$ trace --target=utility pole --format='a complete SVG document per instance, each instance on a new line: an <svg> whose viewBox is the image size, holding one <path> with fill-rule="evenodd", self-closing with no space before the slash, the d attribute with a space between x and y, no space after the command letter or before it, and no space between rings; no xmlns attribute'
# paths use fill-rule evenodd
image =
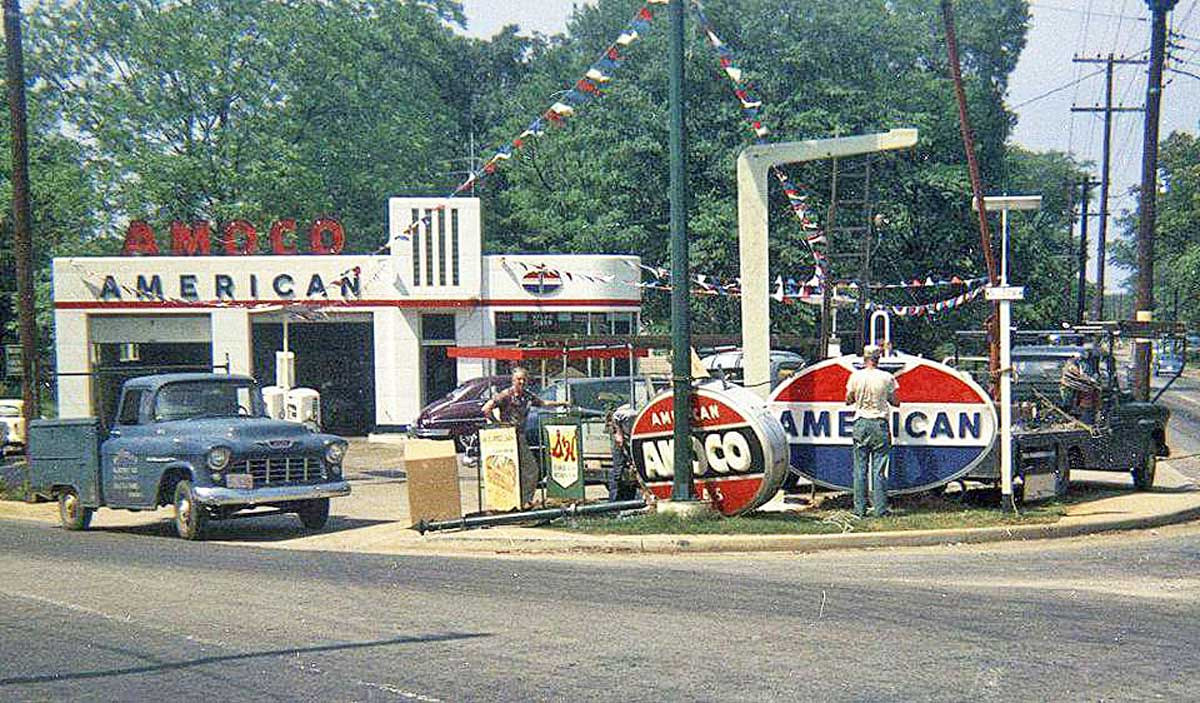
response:
<svg viewBox="0 0 1200 703"><path fill-rule="evenodd" d="M37 332L35 324L32 270L32 245L25 93L19 0L4 0L3 9L7 57L6 70L11 125L12 159L12 193L14 254L17 284L19 335L22 352L22 382L25 426L28 428L33 418L39 415L38 407L40 402L37 372Z"/></svg>
<svg viewBox="0 0 1200 703"><path fill-rule="evenodd" d="M1141 112L1141 107L1113 107L1112 102L1114 66L1121 64L1141 64L1146 63L1141 59L1118 58L1110 54L1106 57L1074 57L1073 63L1105 63L1105 75L1106 81L1104 106L1079 107L1074 105L1070 111L1075 112L1103 113L1104 119L1100 204L1100 216L1097 246L1097 262L1096 289L1092 304L1092 320L1097 321L1104 319L1105 274L1111 153L1112 114L1123 112Z"/></svg>
<svg viewBox="0 0 1200 703"><path fill-rule="evenodd" d="M1137 282L1135 316L1138 321L1152 322L1155 303L1153 289L1154 243L1156 208L1159 128L1163 68L1166 45L1166 14L1177 5L1178 0L1146 0L1152 15L1150 57L1145 106L1141 191L1139 201L1139 226L1137 240ZM1142 401L1149 400L1150 382L1150 339L1135 339L1135 369L1134 390L1135 398Z"/></svg>
<svg viewBox="0 0 1200 703"><path fill-rule="evenodd" d="M984 202L984 191L975 149L974 136L969 116L961 72L952 0L940 0L946 38L949 64L958 108L960 129L977 213L981 244L988 274L988 286L995 287L999 285L999 274L993 248L992 239ZM992 396L997 397L999 392L1000 356L1000 301L992 301L992 313L987 322L987 334L989 341L989 369L993 382Z"/></svg>
<svg viewBox="0 0 1200 703"><path fill-rule="evenodd" d="M1077 261L1078 277L1078 284L1075 319L1076 324L1082 324L1086 305L1086 278L1088 255L1088 230L1090 189L1100 183L1090 178L1081 181L1080 226L1080 236Z"/></svg>

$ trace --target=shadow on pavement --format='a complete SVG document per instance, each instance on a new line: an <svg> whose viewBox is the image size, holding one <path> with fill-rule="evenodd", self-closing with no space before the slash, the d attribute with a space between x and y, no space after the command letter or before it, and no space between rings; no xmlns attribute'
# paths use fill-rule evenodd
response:
<svg viewBox="0 0 1200 703"><path fill-rule="evenodd" d="M223 541L253 543L279 542L318 535L326 535L389 523L395 521L366 519L331 516L326 527L320 530L310 530L303 527L295 515L265 515L261 517L249 517L208 523L204 535L204 541ZM90 531L174 538L178 539L173 522L169 517L156 522L134 525L92 527Z"/></svg>
<svg viewBox="0 0 1200 703"><path fill-rule="evenodd" d="M151 665L116 668L95 671L57 672L33 676L16 677L0 679L0 687L7 686L84 680L118 676L174 671L228 662L283 656L364 649L411 644L427 644L490 637L488 633L447 633L421 636L403 637L372 641L288 648L205 657L184 661L160 663Z"/></svg>

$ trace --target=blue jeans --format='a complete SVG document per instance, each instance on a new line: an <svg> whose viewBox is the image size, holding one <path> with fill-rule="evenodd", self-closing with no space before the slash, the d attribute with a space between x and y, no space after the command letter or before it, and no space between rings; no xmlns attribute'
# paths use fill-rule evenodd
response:
<svg viewBox="0 0 1200 703"><path fill-rule="evenodd" d="M612 441L611 446L611 454L612 464L607 477L608 501L627 500L636 497L636 492L624 484L624 474L628 466L626 454L623 447Z"/></svg>
<svg viewBox="0 0 1200 703"><path fill-rule="evenodd" d="M873 491L871 502L874 516L880 516L887 513L887 501L886 474L889 466L891 445L890 431L887 420L883 419L860 418L855 420L853 428L853 479L854 513L859 516L866 515L867 485L867 472L870 468Z"/></svg>

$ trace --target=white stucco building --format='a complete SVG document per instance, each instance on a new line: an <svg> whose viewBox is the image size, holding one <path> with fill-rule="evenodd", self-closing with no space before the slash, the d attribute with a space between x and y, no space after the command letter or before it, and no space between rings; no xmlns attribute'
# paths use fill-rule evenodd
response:
<svg viewBox="0 0 1200 703"><path fill-rule="evenodd" d="M53 262L59 412L64 418L108 413L120 382L129 375L161 370L211 368L255 376L264 386L275 382L275 352L282 348L285 326L290 350L296 353L296 384L319 389L334 431L358 434L405 429L423 405L467 379L494 371L494 361L446 358L447 347L506 344L525 334L564 332L625 335L636 332L641 303L637 257L613 255L483 255L478 199L394 198L389 201L390 248L378 255L163 256L60 258ZM618 362L597 362L588 371L594 374L622 372ZM414 220L423 222L411 236L402 236Z"/></svg>

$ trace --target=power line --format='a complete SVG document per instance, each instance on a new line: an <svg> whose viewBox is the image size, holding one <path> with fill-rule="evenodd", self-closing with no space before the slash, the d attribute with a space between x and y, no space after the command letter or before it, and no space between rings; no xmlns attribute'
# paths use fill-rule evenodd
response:
<svg viewBox="0 0 1200 703"><path fill-rule="evenodd" d="M1010 106L1010 110L1015 110L1071 87L1078 84L1087 79L1105 72L1104 68L1099 70L1092 72L1053 89L1017 104Z"/></svg>
<svg viewBox="0 0 1200 703"><path fill-rule="evenodd" d="M1135 21L1146 22L1149 18L1142 16L1125 15L1120 13L1111 13L1095 12L1090 9L1090 2L1088 9L1082 10L1075 8L1060 6L1038 1L1027 3L1032 7L1054 11L1090 16L1107 18L1126 19Z"/></svg>

